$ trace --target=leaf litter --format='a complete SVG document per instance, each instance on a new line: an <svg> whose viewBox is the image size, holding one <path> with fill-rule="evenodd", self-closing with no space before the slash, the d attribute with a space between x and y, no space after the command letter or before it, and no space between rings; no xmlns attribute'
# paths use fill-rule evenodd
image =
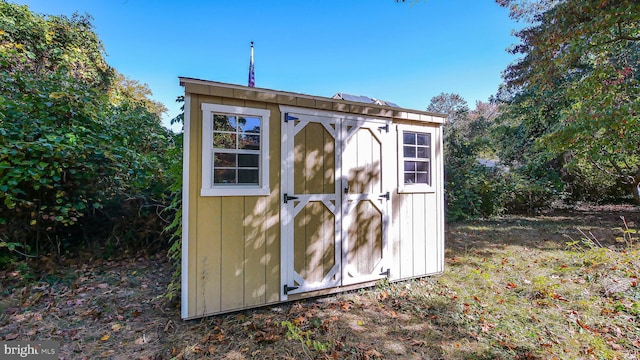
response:
<svg viewBox="0 0 640 360"><path fill-rule="evenodd" d="M619 211L588 210L551 214L532 218L517 216L452 224L448 228L445 272L441 275L391 284L383 282L374 287L326 297L188 321L180 320L178 305L163 298L172 270L165 254L110 260L82 258L42 261L29 281L21 271L0 271L3 297L0 318L0 340L54 340L62 343L60 359L346 359L503 358L526 359L570 358L634 359L640 357L640 291L637 284L640 264L638 247L625 246L620 240ZM598 238L601 246L569 246L567 236L580 237L582 232ZM638 228L638 211L625 211L625 226Z"/></svg>

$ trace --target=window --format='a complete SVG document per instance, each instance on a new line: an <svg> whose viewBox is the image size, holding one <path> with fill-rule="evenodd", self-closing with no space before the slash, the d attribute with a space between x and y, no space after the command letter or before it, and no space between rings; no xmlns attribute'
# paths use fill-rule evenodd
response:
<svg viewBox="0 0 640 360"><path fill-rule="evenodd" d="M433 138L431 129L422 127L410 126L399 126L398 131L398 136L399 152L398 156L399 174L399 188L400 192L428 192L433 191L433 176L432 172L433 166Z"/></svg>
<svg viewBox="0 0 640 360"><path fill-rule="evenodd" d="M203 117L203 167L201 196L238 196L269 195L268 172L268 128L270 112L268 110L233 106L209 104L204 103L202 107Z"/></svg>

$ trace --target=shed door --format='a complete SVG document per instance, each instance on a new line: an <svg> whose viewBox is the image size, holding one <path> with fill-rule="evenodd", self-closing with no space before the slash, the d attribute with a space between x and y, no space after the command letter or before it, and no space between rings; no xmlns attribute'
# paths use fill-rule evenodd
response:
<svg viewBox="0 0 640 360"><path fill-rule="evenodd" d="M282 163L282 267L283 295L312 291L373 280L386 276L387 238L387 213L388 203L382 177L384 151L387 147L383 139L389 138L385 121L348 120L337 117L322 116L287 113L283 124Z"/></svg>
<svg viewBox="0 0 640 360"><path fill-rule="evenodd" d="M342 284L345 285L379 279L389 275L387 235L389 200L390 195L384 186L383 171L390 171L382 166L386 150L394 148L386 145L389 125L383 122L344 120L343 129L342 177L344 185L342 233L343 241L342 247L343 253L343 273Z"/></svg>
<svg viewBox="0 0 640 360"><path fill-rule="evenodd" d="M283 195L282 224L282 267L283 295L310 291L339 286L341 282L341 195L341 184L336 171L340 153L338 149L339 125L336 118L309 116L294 114L285 114L285 120L283 124L282 163L282 191Z"/></svg>

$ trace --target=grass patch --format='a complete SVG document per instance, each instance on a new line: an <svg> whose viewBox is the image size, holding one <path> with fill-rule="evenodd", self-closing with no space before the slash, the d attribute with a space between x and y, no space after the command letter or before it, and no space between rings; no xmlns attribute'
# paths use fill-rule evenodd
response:
<svg viewBox="0 0 640 360"><path fill-rule="evenodd" d="M111 262L99 260L72 265L49 276L41 275L34 269L29 285L6 287L3 293L7 306L0 318L0 339L5 340L58 340L62 342L62 358L191 359L209 358L232 359L484 359L640 359L640 248L633 231L640 224L638 212L626 212L624 225L619 213L607 211L583 211L530 218L517 217L453 224L448 228L445 272L441 275L397 283L380 282L376 287L338 295L185 322L179 319L179 309L161 301L161 295L170 279L170 266L161 258L126 260ZM25 276L26 269L24 273L19 271L0 273L6 283L12 276Z"/></svg>

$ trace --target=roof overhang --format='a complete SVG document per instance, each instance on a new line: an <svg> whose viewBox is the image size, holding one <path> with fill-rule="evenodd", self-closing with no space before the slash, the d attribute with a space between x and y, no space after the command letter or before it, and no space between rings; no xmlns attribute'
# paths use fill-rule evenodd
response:
<svg viewBox="0 0 640 360"><path fill-rule="evenodd" d="M185 87L185 93L215 96L245 100L257 101L316 109L334 111L402 120L444 124L448 115L438 113L374 104L367 104L359 102L296 93L217 82L186 77L179 77L180 85Z"/></svg>

